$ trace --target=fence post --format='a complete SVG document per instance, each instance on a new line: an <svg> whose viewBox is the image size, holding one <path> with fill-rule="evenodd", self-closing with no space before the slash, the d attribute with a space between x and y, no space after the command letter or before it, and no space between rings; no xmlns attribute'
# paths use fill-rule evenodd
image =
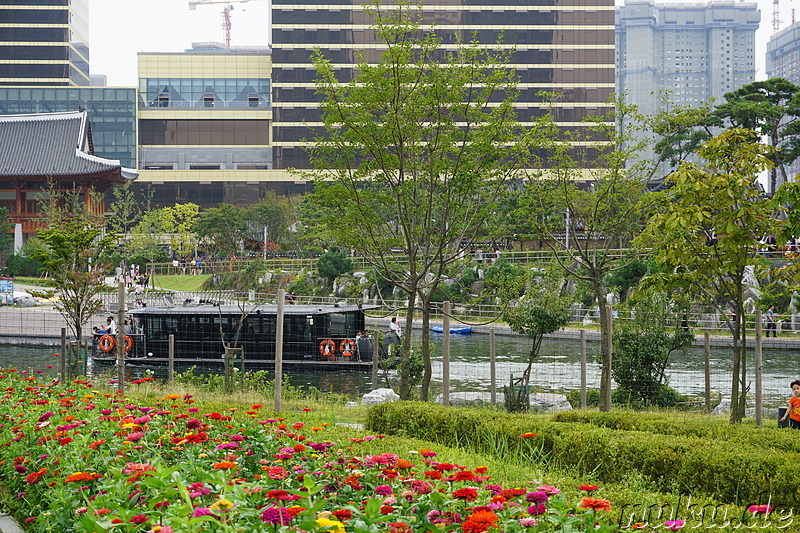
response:
<svg viewBox="0 0 800 533"><path fill-rule="evenodd" d="M610 411L612 407L611 387L612 385L612 373L611 371L613 363L613 325L612 306L608 305L606 308L607 324L607 337L608 363L608 371L605 384L605 403Z"/></svg>
<svg viewBox="0 0 800 533"><path fill-rule="evenodd" d="M450 406L449 393L450 384L449 380L450 376L450 370L449 366L450 360L450 336L449 332L450 326L450 316L451 302L445 300L444 304L443 317L443 337L442 388L442 405L446 406Z"/></svg>
<svg viewBox="0 0 800 533"><path fill-rule="evenodd" d="M762 311L757 309L755 311L755 421L757 427L761 427L763 422L762 419L763 398L762 377L762 363L763 359L762 348L763 339L762 334Z"/></svg>
<svg viewBox="0 0 800 533"><path fill-rule="evenodd" d="M705 402L707 415L711 413L711 373L710 350L710 333L707 329L704 333L704 351L705 371L704 369L705 377Z"/></svg>
<svg viewBox="0 0 800 533"><path fill-rule="evenodd" d="M495 328L491 326L490 331L490 391L491 405L495 406L496 404L497 387L496 378L496 361Z"/></svg>
<svg viewBox="0 0 800 533"><path fill-rule="evenodd" d="M66 328L61 328L61 354L59 366L61 378L61 384L66 383L67 379L67 356L68 358L67 349L67 337Z"/></svg>
<svg viewBox="0 0 800 533"><path fill-rule="evenodd" d="M282 402L282 378L283 380L282 367L283 337L284 319L285 293L284 288L277 291L277 306L276 329L275 360L274 397L274 408L275 412L281 412Z"/></svg>
<svg viewBox="0 0 800 533"><path fill-rule="evenodd" d="M580 394L581 408L584 409L587 407L587 371L586 348L586 331L582 328L580 331Z"/></svg>
<svg viewBox="0 0 800 533"><path fill-rule="evenodd" d="M380 353L380 337L379 332L377 329L373 331L373 355L371 372L372 390L376 390L378 387L378 369Z"/></svg>
<svg viewBox="0 0 800 533"><path fill-rule="evenodd" d="M175 334L170 334L168 338L168 383L170 386L174 385L174 367L175 345Z"/></svg>
<svg viewBox="0 0 800 533"><path fill-rule="evenodd" d="M120 281L118 285L118 312L117 333L116 337L117 341L117 373L118 389L120 393L124 393L125 386L124 382L125 376L125 365L124 361L125 355L125 334L124 330L125 312L125 285L124 281Z"/></svg>

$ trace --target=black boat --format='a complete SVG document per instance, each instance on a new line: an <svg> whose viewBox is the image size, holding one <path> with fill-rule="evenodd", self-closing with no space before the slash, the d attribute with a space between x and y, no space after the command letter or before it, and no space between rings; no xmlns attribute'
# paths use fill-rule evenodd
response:
<svg viewBox="0 0 800 533"><path fill-rule="evenodd" d="M134 323L134 333L126 336L126 362L142 364L168 364L169 336L174 335L174 363L181 365L207 365L222 364L224 351L223 337L228 346L242 348L247 367L270 367L274 365L277 315L277 305L241 305L209 303L188 303L172 307L146 307L130 310ZM365 317L361 306L333 305L284 305L283 352L282 359L286 365L338 367L345 369L369 369L372 364L373 353L371 341L364 335L360 335L365 329ZM94 336L92 344L92 357L96 362L111 363L116 361L115 339L108 336Z"/></svg>

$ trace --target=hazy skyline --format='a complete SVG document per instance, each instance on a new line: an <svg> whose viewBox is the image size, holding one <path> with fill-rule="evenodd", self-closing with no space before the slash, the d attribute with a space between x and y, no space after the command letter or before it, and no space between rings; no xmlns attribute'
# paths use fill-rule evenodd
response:
<svg viewBox="0 0 800 533"><path fill-rule="evenodd" d="M90 62L92 74L106 74L109 86L138 86L137 52L180 52L190 48L193 42L224 41L221 13L226 3L235 6L231 14L232 26L231 46L256 46L265 47L269 45L269 0L230 1L198 6L195 10L190 10L188 0L90 0ZM765 62L766 44L772 34L773 4L771 0L758 0L761 16L760 27L756 34L756 80L766 79ZM782 30L790 25L792 14L791 4L785 0L781 4Z"/></svg>

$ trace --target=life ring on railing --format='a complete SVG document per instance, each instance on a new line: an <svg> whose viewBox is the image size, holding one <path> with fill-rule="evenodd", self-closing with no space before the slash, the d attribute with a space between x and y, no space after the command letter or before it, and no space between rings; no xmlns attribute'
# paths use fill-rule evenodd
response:
<svg viewBox="0 0 800 533"><path fill-rule="evenodd" d="M339 346L339 351L342 357L351 357L354 353L356 349L355 341L351 339L343 339Z"/></svg>
<svg viewBox="0 0 800 533"><path fill-rule="evenodd" d="M102 352L108 352L112 351L115 347L116 343L113 336L106 334L101 337L98 341L98 346Z"/></svg>
<svg viewBox="0 0 800 533"><path fill-rule="evenodd" d="M331 339L323 339L319 345L319 351L322 356L332 360L335 358L336 346L335 342Z"/></svg>
<svg viewBox="0 0 800 533"><path fill-rule="evenodd" d="M130 336L126 335L124 336L125 344L125 352L129 352L132 348L134 344L133 340Z"/></svg>

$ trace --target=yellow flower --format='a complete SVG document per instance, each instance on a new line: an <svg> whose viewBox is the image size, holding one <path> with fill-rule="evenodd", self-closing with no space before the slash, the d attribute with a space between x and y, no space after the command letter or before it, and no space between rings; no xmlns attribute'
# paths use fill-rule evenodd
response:
<svg viewBox="0 0 800 533"><path fill-rule="evenodd" d="M321 527L326 529L334 533L345 533L345 528L343 523L339 521L330 519L325 517L321 517L316 519L316 523Z"/></svg>
<svg viewBox="0 0 800 533"><path fill-rule="evenodd" d="M218 510L224 512L228 511L234 507L233 503L226 499L220 499L210 506L210 510Z"/></svg>

